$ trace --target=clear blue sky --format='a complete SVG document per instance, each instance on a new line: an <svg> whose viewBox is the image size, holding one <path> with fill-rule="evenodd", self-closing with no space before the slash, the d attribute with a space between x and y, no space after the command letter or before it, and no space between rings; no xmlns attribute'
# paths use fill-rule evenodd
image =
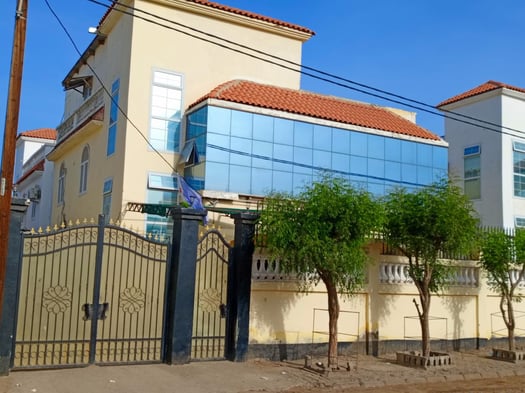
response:
<svg viewBox="0 0 525 393"><path fill-rule="evenodd" d="M448 0L434 1L402 0L339 0L325 1L303 0L224 0L220 3L270 16L310 28L317 33L303 46L303 64L362 83L434 105L445 99L491 79L525 88L525 2L514 0ZM78 57L76 52L42 0L29 0L29 11L19 126L19 132L44 127L56 127L61 121L64 103L64 98L61 82ZM93 38L88 32L88 27L97 25L106 8L85 0L48 0L69 30L82 52ZM4 124L16 0L1 0L0 5L0 131L3 142ZM401 106L307 77L302 78L302 89L390 106ZM438 134L443 135L443 118L418 112L418 124Z"/></svg>

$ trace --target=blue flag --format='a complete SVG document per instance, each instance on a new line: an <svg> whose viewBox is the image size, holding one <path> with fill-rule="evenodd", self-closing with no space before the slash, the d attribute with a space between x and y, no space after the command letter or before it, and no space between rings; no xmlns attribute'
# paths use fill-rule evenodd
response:
<svg viewBox="0 0 525 393"><path fill-rule="evenodd" d="M179 190L184 200L189 204L191 208L198 210L203 210L207 212L203 205L201 195L190 186L186 182L183 177L179 175L178 177L179 181ZM203 219L205 226L207 223L207 214Z"/></svg>

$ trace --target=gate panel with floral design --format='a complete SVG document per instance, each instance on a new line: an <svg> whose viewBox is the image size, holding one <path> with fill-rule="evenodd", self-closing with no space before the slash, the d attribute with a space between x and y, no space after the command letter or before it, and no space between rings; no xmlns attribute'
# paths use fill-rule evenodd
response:
<svg viewBox="0 0 525 393"><path fill-rule="evenodd" d="M126 229L113 225L105 225L101 217L98 224L84 224L46 233L24 235L20 270L18 310L13 368L42 368L86 365L90 363L137 363L161 361L165 281L169 247L166 243L144 237Z"/></svg>
<svg viewBox="0 0 525 393"><path fill-rule="evenodd" d="M228 309L233 302L229 301L228 284L230 273L231 246L217 230L209 230L201 238L198 243L196 269L196 276L193 327L191 356L192 360L210 360L225 359L229 332Z"/></svg>

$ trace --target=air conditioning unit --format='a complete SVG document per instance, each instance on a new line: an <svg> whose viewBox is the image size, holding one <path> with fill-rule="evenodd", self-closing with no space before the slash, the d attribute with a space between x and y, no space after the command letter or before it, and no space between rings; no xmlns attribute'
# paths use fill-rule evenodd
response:
<svg viewBox="0 0 525 393"><path fill-rule="evenodd" d="M41 190L40 186L37 185L29 190L28 193L28 198L32 201L39 201L41 198Z"/></svg>

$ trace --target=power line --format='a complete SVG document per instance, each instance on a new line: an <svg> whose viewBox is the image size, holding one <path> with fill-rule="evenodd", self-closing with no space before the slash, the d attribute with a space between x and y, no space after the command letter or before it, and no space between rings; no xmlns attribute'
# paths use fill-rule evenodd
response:
<svg viewBox="0 0 525 393"><path fill-rule="evenodd" d="M361 83L280 57L204 31L143 10L138 8L129 6L116 0L109 5L103 3L97 0L87 0L107 8L117 5L130 9L169 23L206 36L273 59L290 64L293 67L287 66L265 58L207 39L135 14L120 8L114 8L115 10L125 14L145 21L189 36L262 61L329 83L384 100L424 112L437 116L453 120L477 127L483 128L489 131L514 136L514 134L503 132L503 129L519 133L525 133L525 131L480 119L475 117L443 109L441 111L446 113L437 112L435 107L432 105L368 85ZM497 129L485 127L480 124L497 127ZM374 93L361 89L363 88L376 92ZM389 98L379 94L383 94L395 98ZM335 79L346 83L337 82L331 79ZM312 74L312 71L323 76ZM353 87L352 85L359 86L360 88ZM307 70L311 72L304 71L301 69ZM402 101L408 101L410 104Z"/></svg>

